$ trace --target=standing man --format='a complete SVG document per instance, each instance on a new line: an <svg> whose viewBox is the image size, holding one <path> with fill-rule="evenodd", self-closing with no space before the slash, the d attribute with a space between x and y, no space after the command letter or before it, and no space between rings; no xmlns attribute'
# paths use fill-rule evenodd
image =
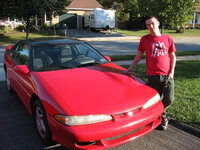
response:
<svg viewBox="0 0 200 150"><path fill-rule="evenodd" d="M161 130L166 130L168 125L169 118L167 116L166 112L166 108L173 102L174 98L174 73L176 61L176 58L175 53L176 49L173 41L171 37L167 35L161 34L159 28L160 23L156 17L152 16L146 20L146 25L148 29L150 32L150 34L146 35L141 38L140 43L138 47L138 53L130 66L127 70L128 73L131 73L136 64L139 62L142 57L144 52L146 51L146 71L148 78L148 85L157 90L161 97L163 104L165 108L164 112L162 116L162 122L160 126Z"/></svg>

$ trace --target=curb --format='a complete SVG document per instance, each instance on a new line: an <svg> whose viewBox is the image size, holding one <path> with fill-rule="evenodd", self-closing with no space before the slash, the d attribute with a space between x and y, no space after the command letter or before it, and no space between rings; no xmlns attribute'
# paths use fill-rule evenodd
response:
<svg viewBox="0 0 200 150"><path fill-rule="evenodd" d="M200 138L200 129L192 127L192 126L186 124L176 120L172 118L170 118L169 124L175 127L184 131L197 137Z"/></svg>

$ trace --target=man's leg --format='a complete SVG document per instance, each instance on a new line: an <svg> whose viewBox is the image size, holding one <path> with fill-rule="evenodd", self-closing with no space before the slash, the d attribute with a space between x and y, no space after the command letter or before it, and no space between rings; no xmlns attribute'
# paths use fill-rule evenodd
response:
<svg viewBox="0 0 200 150"><path fill-rule="evenodd" d="M167 107L171 105L174 99L174 80L172 79L167 79L166 81L166 76L164 76L164 78L162 80L163 85L162 87L163 93L163 97L162 101L165 109L162 115L162 122L160 128L161 126L162 130L166 130L168 125L169 117L168 118L167 113L166 111Z"/></svg>
<svg viewBox="0 0 200 150"><path fill-rule="evenodd" d="M160 76L158 75L154 76L148 76L148 85L156 90L157 90L157 91L161 97L162 95L162 88L160 78Z"/></svg>
<svg viewBox="0 0 200 150"><path fill-rule="evenodd" d="M164 105L165 109L166 108L172 104L174 100L174 79L168 79L167 84L167 85L165 88L163 85L163 97L162 101Z"/></svg>

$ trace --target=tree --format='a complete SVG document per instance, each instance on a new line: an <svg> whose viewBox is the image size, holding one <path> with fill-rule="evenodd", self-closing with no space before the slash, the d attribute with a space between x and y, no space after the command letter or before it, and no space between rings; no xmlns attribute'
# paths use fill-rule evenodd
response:
<svg viewBox="0 0 200 150"><path fill-rule="evenodd" d="M170 25L178 29L182 28L183 29L185 28L185 24L189 23L190 19L194 18L193 17L193 15L196 9L197 4L199 1L195 0L197 1L191 0L173 0L172 2L173 10L172 8L170 12L169 12L171 16Z"/></svg>
<svg viewBox="0 0 200 150"><path fill-rule="evenodd" d="M103 7L107 9L111 8L114 2L118 0L97 0L102 6L105 6Z"/></svg>
<svg viewBox="0 0 200 150"><path fill-rule="evenodd" d="M130 27L134 26L138 28L138 24L141 28L142 26L141 21L144 25L144 19L148 16L157 16L159 19L161 23L162 29L162 33L164 29L164 26L168 26L178 28L184 28L185 24L185 23L190 22L189 21L192 17L196 8L196 6L199 1L200 0L99 0L100 3L107 8L111 8L111 7L114 3L114 2L119 4L121 9L118 11L117 16L117 20L121 23L126 23L126 27Z"/></svg>
<svg viewBox="0 0 200 150"><path fill-rule="evenodd" d="M4 17L15 18L20 20L24 20L26 28L26 38L29 38L30 27L31 19L35 17L37 15L44 16L46 12L49 16L54 16L62 14L65 9L65 7L69 4L69 0L3 0L5 1L1 1L1 8L5 8L4 9L0 11L0 13L4 15Z"/></svg>
<svg viewBox="0 0 200 150"><path fill-rule="evenodd" d="M160 19L162 26L162 32L163 32L165 24L166 25L177 28L184 28L185 24L185 23L189 22L189 21L194 13L196 4L197 4L197 1L191 0L139 0L138 3L140 11L141 12L143 16L150 16L148 15L156 16Z"/></svg>
<svg viewBox="0 0 200 150"><path fill-rule="evenodd" d="M137 13L137 10L135 9L137 6L136 4L137 0L98 0L104 7L108 9L111 8L116 9L116 22L117 20L116 24L119 25L116 27L127 28L127 24L129 24L132 19L133 21L136 17L133 14Z"/></svg>

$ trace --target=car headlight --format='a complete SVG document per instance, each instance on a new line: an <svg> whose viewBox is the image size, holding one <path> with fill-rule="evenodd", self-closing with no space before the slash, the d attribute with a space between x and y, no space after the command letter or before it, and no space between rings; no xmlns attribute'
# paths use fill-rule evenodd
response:
<svg viewBox="0 0 200 150"><path fill-rule="evenodd" d="M54 117L57 121L69 126L82 125L84 125L89 124L102 122L112 120L112 117L109 115L95 115L79 116L69 116L57 114L57 115L54 116Z"/></svg>
<svg viewBox="0 0 200 150"><path fill-rule="evenodd" d="M160 99L160 95L157 93L156 95L149 100L143 105L143 109L149 108L151 106L157 103Z"/></svg>

